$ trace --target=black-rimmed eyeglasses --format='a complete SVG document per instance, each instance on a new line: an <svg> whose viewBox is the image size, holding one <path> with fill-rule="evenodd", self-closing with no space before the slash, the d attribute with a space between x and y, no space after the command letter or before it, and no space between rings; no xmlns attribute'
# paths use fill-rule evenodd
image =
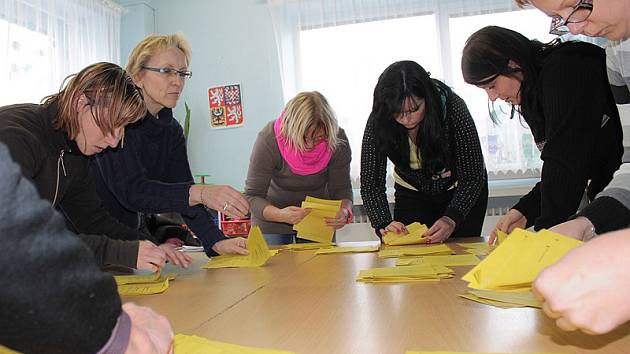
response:
<svg viewBox="0 0 630 354"><path fill-rule="evenodd" d="M560 16L553 16L551 22L549 34L562 35L569 33L570 31L567 25L573 23L580 23L586 21L589 16L591 15L593 8L592 0L580 0L573 8L572 12L565 19Z"/></svg>
<svg viewBox="0 0 630 354"><path fill-rule="evenodd" d="M142 69L151 71L156 72L170 76L173 75L178 75L183 79L189 79L193 76L191 71L182 71L172 68L166 68L168 67L160 68L142 66Z"/></svg>

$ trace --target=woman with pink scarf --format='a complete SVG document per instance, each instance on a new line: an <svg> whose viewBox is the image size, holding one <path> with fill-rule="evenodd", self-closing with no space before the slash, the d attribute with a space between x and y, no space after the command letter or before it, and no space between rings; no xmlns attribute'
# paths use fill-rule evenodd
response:
<svg viewBox="0 0 630 354"><path fill-rule="evenodd" d="M335 218L326 219L326 223L336 229L340 229L352 220L352 189L350 177L351 150L345 132L339 127L334 113L324 96L317 91L300 93L288 102L283 111L277 119L268 123L259 133L252 151L246 184L245 193L250 205L253 225L259 226L269 244L283 244L299 242L292 227L299 222L308 214L308 210L300 208L301 202L308 196L325 199L342 200L342 206Z"/></svg>

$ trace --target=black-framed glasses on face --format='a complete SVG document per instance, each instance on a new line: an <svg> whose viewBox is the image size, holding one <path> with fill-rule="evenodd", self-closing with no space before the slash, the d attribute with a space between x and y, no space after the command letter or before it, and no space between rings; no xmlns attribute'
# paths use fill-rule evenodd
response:
<svg viewBox="0 0 630 354"><path fill-rule="evenodd" d="M569 33L570 31L567 25L573 23L580 23L586 21L593 11L593 7L592 0L580 0L573 8L570 14L565 18L557 15L552 17L550 29L549 33L555 35L563 35Z"/></svg>
<svg viewBox="0 0 630 354"><path fill-rule="evenodd" d="M151 71L156 72L170 76L173 75L177 75L183 79L189 79L193 76L191 71L183 71L172 68L165 67L161 68L142 66L142 69Z"/></svg>

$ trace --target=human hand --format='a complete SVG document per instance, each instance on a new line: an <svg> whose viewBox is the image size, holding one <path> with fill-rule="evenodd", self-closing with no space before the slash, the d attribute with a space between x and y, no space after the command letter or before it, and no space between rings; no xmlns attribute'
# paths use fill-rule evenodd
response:
<svg viewBox="0 0 630 354"><path fill-rule="evenodd" d="M159 245L159 248L163 250L165 254L168 261L176 265L186 268L189 266L193 259L187 254L176 250L174 245L166 243Z"/></svg>
<svg viewBox="0 0 630 354"><path fill-rule="evenodd" d="M489 238L488 243L492 246L496 241L497 237L497 230L501 231L508 234L515 228L525 228L527 221L526 217L519 211L515 209L510 209L507 214L502 217L497 223L495 227L492 231Z"/></svg>
<svg viewBox="0 0 630 354"><path fill-rule="evenodd" d="M158 354L173 353L173 348L172 344L173 338L173 332L170 324L167 318L155 312L151 309L147 307L139 306L133 303L126 303L122 305L123 310L128 314L131 320L131 328L129 342L125 354Z"/></svg>
<svg viewBox="0 0 630 354"><path fill-rule="evenodd" d="M558 262L542 271L533 284L533 293L544 301L543 310L548 316L556 320L557 326L566 331L580 330L589 334L603 334L609 332L630 319L630 303L626 298L630 293L630 272L628 272L630 245L630 229L616 232L600 236L585 244L568 252Z"/></svg>
<svg viewBox="0 0 630 354"><path fill-rule="evenodd" d="M237 238L232 238L216 242L212 247L215 252L221 255L226 254L233 254L248 255L247 244L247 240L241 237L235 237Z"/></svg>
<svg viewBox="0 0 630 354"><path fill-rule="evenodd" d="M294 225L298 223L311 212L311 209L304 209L294 206L289 206L284 208L280 209L281 218L284 222L289 224Z"/></svg>
<svg viewBox="0 0 630 354"><path fill-rule="evenodd" d="M139 244L137 260L137 269L150 270L148 271L157 272L162 267L163 267L166 261L166 255L164 251L150 241L146 240L140 240Z"/></svg>
<svg viewBox="0 0 630 354"><path fill-rule="evenodd" d="M348 217L343 208L340 208L335 217L336 218L326 218L324 219L327 226L333 227L335 230L339 229L343 227L347 224L348 220Z"/></svg>
<svg viewBox="0 0 630 354"><path fill-rule="evenodd" d="M249 204L248 202L241 193L230 186L224 185L193 185L190 190L190 200L193 206L197 201L209 208L219 211L232 218L244 218L249 212ZM198 198L192 198L197 194Z"/></svg>
<svg viewBox="0 0 630 354"><path fill-rule="evenodd" d="M574 219L563 223L561 223L549 229L552 231L578 240L587 241L595 236L593 229L593 225L588 218L584 217L578 217Z"/></svg>
<svg viewBox="0 0 630 354"><path fill-rule="evenodd" d="M393 232L397 234L408 234L406 227L403 223L397 221L393 221L383 229L378 230L383 237L387 232Z"/></svg>
<svg viewBox="0 0 630 354"><path fill-rule="evenodd" d="M427 239L426 243L441 243L448 239L455 229L456 224L449 216L443 216L437 220L425 234L425 236Z"/></svg>

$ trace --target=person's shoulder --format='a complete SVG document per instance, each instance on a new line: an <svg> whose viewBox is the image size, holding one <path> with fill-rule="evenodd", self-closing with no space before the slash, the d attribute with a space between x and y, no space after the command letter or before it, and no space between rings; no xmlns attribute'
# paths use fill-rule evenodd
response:
<svg viewBox="0 0 630 354"><path fill-rule="evenodd" d="M571 65L575 66L586 65L594 61L603 61L605 58L605 50L598 46L590 43L577 41L573 41L560 44L556 47L550 50L550 52L545 59L544 66L550 66L552 67L560 65L565 67ZM583 67L582 70L587 69L587 67Z"/></svg>

